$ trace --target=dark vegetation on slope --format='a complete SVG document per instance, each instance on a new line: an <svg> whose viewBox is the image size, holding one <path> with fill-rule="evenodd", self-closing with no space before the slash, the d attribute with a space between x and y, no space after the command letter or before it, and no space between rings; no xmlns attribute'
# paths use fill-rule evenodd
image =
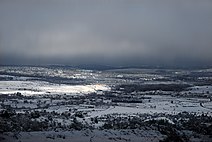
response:
<svg viewBox="0 0 212 142"><path fill-rule="evenodd" d="M189 86L190 87L192 86L188 84L124 84L117 86L116 90L122 90L128 93L130 93L136 91L141 91L139 92L148 91L155 91L159 90L164 91L173 91L178 92L186 90Z"/></svg>

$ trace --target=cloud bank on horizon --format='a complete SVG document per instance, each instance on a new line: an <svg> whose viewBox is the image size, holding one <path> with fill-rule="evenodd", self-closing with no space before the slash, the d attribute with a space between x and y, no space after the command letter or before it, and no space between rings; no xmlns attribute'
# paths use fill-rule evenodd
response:
<svg viewBox="0 0 212 142"><path fill-rule="evenodd" d="M1 0L0 5L0 64L13 63L21 63L25 61L32 61L41 62L45 61L53 63L59 61L69 63L75 62L108 64L113 63L139 64L150 63L168 63L194 61L206 63L212 61L212 0L159 0L134 0L130 1L126 0L91 0L87 1L81 0L30 0L32 1L24 0L15 1L9 0Z"/></svg>

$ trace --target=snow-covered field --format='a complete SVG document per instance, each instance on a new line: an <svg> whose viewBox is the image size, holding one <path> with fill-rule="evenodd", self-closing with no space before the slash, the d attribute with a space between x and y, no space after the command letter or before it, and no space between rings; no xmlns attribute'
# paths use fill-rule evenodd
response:
<svg viewBox="0 0 212 142"><path fill-rule="evenodd" d="M152 99L151 98L151 102L147 102L141 103L131 104L121 103L117 106L110 106L109 108L99 111L97 111L89 113L89 115L93 117L109 114L115 114L113 113L122 114L148 114L162 113L169 114L175 114L186 111L186 112L193 113L201 114L204 113L212 116L212 110L210 109L208 109L212 106L212 102L208 99L195 99L181 98L177 98L169 96L160 96L154 95L156 96L151 95ZM200 102L204 102L205 107L201 106L200 103Z"/></svg>
<svg viewBox="0 0 212 142"><path fill-rule="evenodd" d="M10 94L19 92L23 95L28 95L28 96L32 95L36 95L55 94L59 94L64 95L62 94L71 95L79 95L91 93L99 91L109 91L110 89L110 87L106 85L102 84L83 85L70 85L58 84L54 84L43 81L0 81L0 94Z"/></svg>

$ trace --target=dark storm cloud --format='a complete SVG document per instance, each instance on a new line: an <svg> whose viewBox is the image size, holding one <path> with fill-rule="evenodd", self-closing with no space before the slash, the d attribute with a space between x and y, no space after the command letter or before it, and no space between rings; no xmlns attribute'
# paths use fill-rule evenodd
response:
<svg viewBox="0 0 212 142"><path fill-rule="evenodd" d="M22 60L26 59L37 60L41 59L52 60L71 60L79 60L92 62L98 59L99 63L125 61L131 63L158 62L165 62L196 61L210 62L212 59L212 4L211 0L142 0L94 0L90 1L84 0L30 0L21 0L17 1L9 0L1 0L0 4L0 60L3 58L2 62L13 57Z"/></svg>

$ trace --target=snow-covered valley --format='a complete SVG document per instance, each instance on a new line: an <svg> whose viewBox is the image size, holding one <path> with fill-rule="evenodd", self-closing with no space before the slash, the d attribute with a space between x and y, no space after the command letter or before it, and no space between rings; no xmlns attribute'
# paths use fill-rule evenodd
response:
<svg viewBox="0 0 212 142"><path fill-rule="evenodd" d="M162 73L157 70L137 70L132 69L124 70L90 71L74 69L51 69L39 67L28 68L10 67L0 67L0 112L1 125L0 129L3 134L0 135L1 141L32 141L39 136L39 141L68 141L71 139L75 141L97 141L101 140L106 141L158 141L167 139L171 139L172 135L175 135L184 141L200 141L204 139L210 141L212 122L212 103L210 77L199 80L195 77L191 80L192 73L186 78L183 71L167 70ZM171 126L174 129L167 129Z"/></svg>

